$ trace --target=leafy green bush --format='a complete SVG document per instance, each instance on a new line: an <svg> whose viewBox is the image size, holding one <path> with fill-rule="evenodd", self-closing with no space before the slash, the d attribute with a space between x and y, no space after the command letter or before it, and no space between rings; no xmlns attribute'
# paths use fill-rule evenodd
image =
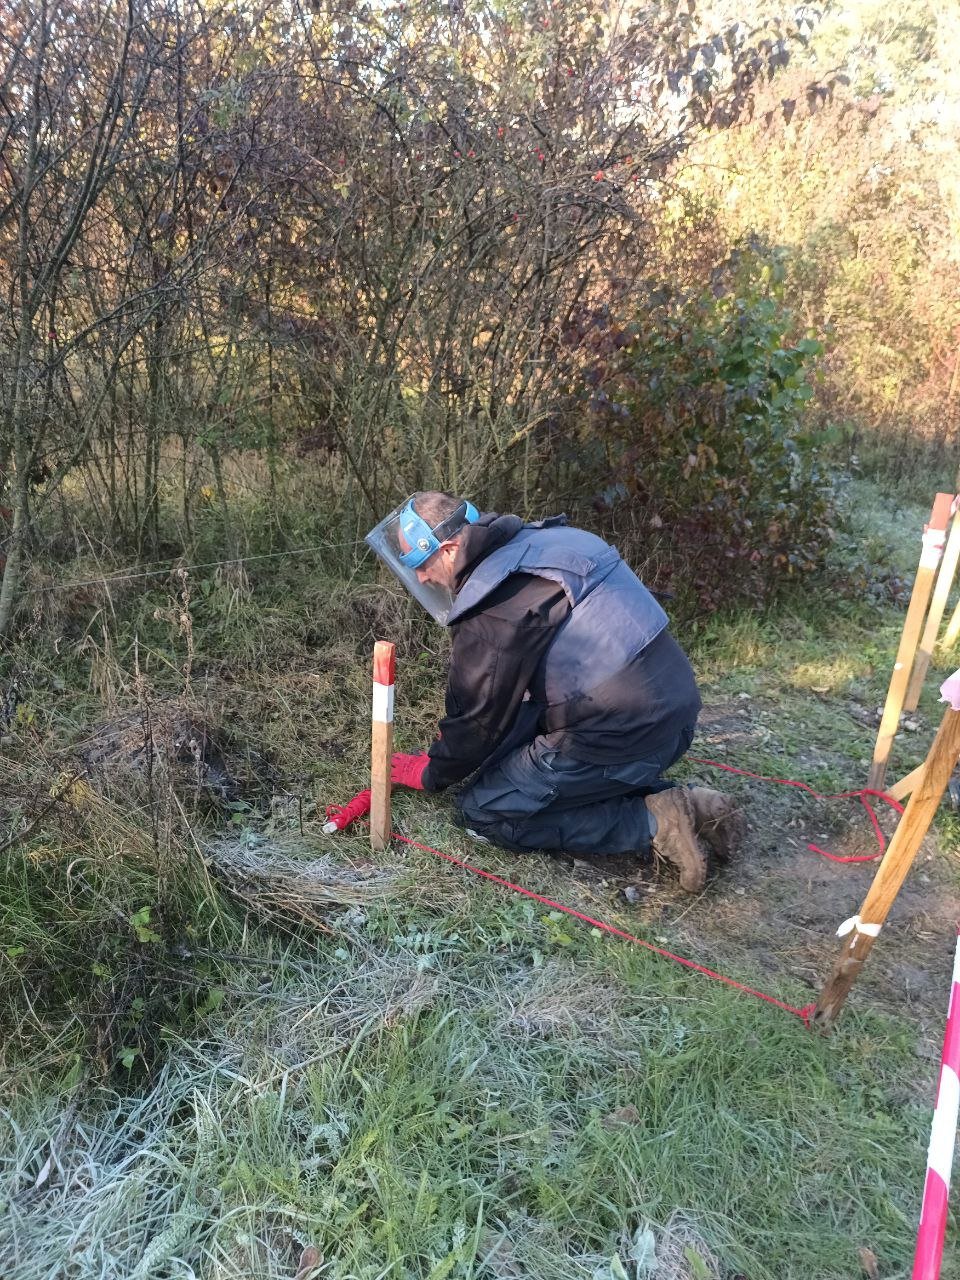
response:
<svg viewBox="0 0 960 1280"><path fill-rule="evenodd" d="M814 336L793 338L793 320L780 299L781 263L776 254L762 256L753 247L736 252L714 272L708 288L684 291L663 287L652 290L642 318L623 326L604 315L593 315L574 339L593 348L579 400L589 407L586 432L604 447L607 484L596 505L615 519L618 537L641 557L657 529L670 540L667 554L653 569L659 583L709 609L732 597L763 600L784 580L818 569L833 535L833 486L818 466L818 447L828 435L805 427L805 407L813 395L810 371L823 346Z"/></svg>

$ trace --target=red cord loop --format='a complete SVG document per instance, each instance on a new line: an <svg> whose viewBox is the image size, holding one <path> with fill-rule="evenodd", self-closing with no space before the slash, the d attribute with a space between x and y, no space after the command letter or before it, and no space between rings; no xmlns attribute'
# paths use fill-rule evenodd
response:
<svg viewBox="0 0 960 1280"><path fill-rule="evenodd" d="M808 843L807 848L837 863L857 863L874 861L881 858L886 848L886 841L875 812L867 797L871 796L885 801L899 814L904 813L904 806L883 791L867 788L831 794L822 794L815 791L806 783L761 775L711 760L689 757L685 758L692 763L705 765L738 775L766 782L798 788L818 799L827 800L846 798L858 798L866 811L878 843L878 852L874 854L842 856L833 854L812 843Z"/></svg>
<svg viewBox="0 0 960 1280"><path fill-rule="evenodd" d="M356 820L365 816L369 813L371 805L371 791L367 789L360 792L344 806L333 804L326 806L326 818L335 825L338 830L342 830Z"/></svg>

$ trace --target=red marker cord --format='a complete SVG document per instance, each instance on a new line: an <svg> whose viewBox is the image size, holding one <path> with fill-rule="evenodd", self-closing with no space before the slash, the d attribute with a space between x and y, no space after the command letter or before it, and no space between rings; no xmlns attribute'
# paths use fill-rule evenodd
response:
<svg viewBox="0 0 960 1280"><path fill-rule="evenodd" d="M394 832L393 838L416 849L426 852L498 885L579 920L592 927L641 947L710 978L774 1006L799 1018L809 1028L815 1003L797 1007L733 979L699 963L657 946L621 929L427 845ZM827 795L816 792L808 784L788 779L772 778L710 760L686 757L691 763L705 765L751 779L799 788L819 800L858 798L865 808L879 845L879 852L868 855L838 856L808 842L808 848L837 863L855 863L873 861L882 856L886 842L874 810L867 797L882 799L899 813L903 813L903 806L883 792L867 788ZM327 817L341 830L357 819L364 817L370 810L370 791L364 789L345 806L327 806Z"/></svg>

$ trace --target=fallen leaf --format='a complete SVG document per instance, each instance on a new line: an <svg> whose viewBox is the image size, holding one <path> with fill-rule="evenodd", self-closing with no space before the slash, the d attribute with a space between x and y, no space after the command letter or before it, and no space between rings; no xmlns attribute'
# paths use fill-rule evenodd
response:
<svg viewBox="0 0 960 1280"><path fill-rule="evenodd" d="M656 1238L649 1226L638 1228L632 1241L628 1254L629 1260L633 1262L637 1278L655 1274L658 1268L659 1264L656 1252Z"/></svg>
<svg viewBox="0 0 960 1280"><path fill-rule="evenodd" d="M522 1273L522 1269L517 1261L511 1241L504 1235L496 1237L490 1232L481 1239L478 1249L478 1255L482 1260L484 1267L500 1280L518 1280Z"/></svg>
<svg viewBox="0 0 960 1280"><path fill-rule="evenodd" d="M311 1275L324 1261L323 1255L315 1246L307 1246L302 1252L294 1280L311 1280Z"/></svg>
<svg viewBox="0 0 960 1280"><path fill-rule="evenodd" d="M859 1260L864 1271L869 1280L878 1280L879 1275L878 1260L876 1256L872 1250L866 1247L859 1247L858 1252Z"/></svg>
<svg viewBox="0 0 960 1280"><path fill-rule="evenodd" d="M607 1114L601 1122L604 1127L610 1129L639 1123L641 1118L637 1108L631 1104Z"/></svg>
<svg viewBox="0 0 960 1280"><path fill-rule="evenodd" d="M710 1271L706 1263L700 1253L691 1246L684 1246L683 1252L685 1260L689 1263L693 1280L710 1280Z"/></svg>
<svg viewBox="0 0 960 1280"><path fill-rule="evenodd" d="M52 1150L48 1157L38 1175L34 1184L35 1190L41 1187L48 1181L54 1166L54 1158Z"/></svg>

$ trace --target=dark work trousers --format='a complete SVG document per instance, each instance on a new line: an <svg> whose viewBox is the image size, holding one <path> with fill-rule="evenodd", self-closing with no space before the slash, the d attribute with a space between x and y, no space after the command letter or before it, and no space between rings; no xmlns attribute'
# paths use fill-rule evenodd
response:
<svg viewBox="0 0 960 1280"><path fill-rule="evenodd" d="M648 854L651 838L649 817L644 797L675 785L663 779L661 773L682 756L692 743L695 725L686 725L646 759L605 765L580 761L553 747L544 735L495 755L457 799L463 825L497 845L520 853L534 850L561 851L581 855Z"/></svg>

